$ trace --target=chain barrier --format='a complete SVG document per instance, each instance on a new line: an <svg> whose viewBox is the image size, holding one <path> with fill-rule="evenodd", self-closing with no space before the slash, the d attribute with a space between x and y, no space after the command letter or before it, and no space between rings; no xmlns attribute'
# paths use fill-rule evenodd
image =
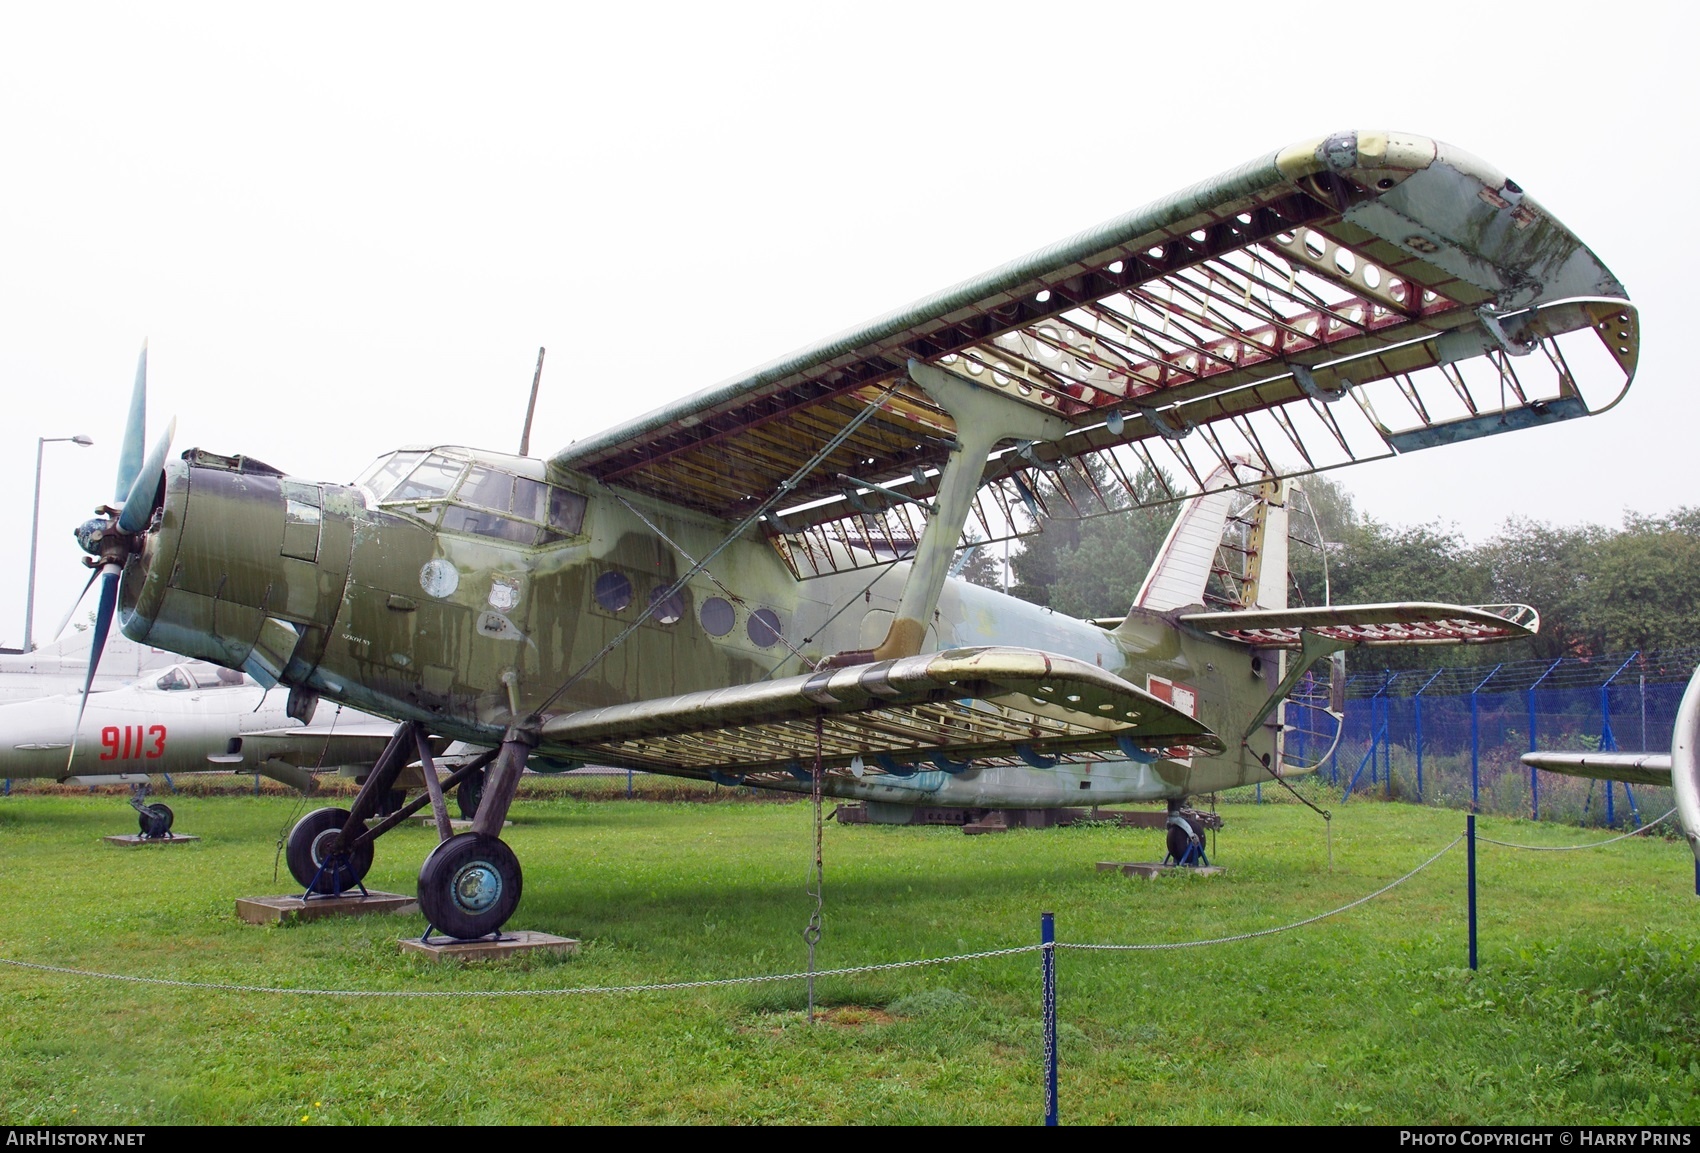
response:
<svg viewBox="0 0 1700 1153"><path fill-rule="evenodd" d="M1674 807L1663 815L1635 830L1597 842L1565 846L1544 846L1521 844L1497 840L1478 835L1476 839L1480 842L1515 849L1533 851L1571 851L1597 848L1643 834L1670 818L1677 811Z"/></svg>
<svg viewBox="0 0 1700 1153"><path fill-rule="evenodd" d="M1464 840L1460 835L1424 862L1403 876L1375 891L1335 909L1287 925L1224 937L1184 942L1145 944L1083 944L1059 942L1056 947L1077 950L1102 951L1152 951L1198 947L1231 943L1275 934L1306 926L1350 910L1388 892L1411 879L1432 865Z"/></svg>
<svg viewBox="0 0 1700 1153"><path fill-rule="evenodd" d="M284 995L365 998L509 998L640 993L781 982L942 965L1038 952L1045 947L1037 943L993 950L906 961L878 963L816 971L624 986L590 986L550 989L483 990L362 990L299 988L191 981L126 974L116 974L0 958L0 966L65 975L196 990Z"/></svg>

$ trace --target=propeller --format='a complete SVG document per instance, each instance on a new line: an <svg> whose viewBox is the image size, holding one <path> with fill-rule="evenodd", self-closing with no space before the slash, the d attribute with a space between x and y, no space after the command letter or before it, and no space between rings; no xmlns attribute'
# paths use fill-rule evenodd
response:
<svg viewBox="0 0 1700 1153"><path fill-rule="evenodd" d="M175 430L175 419L144 458L147 361L147 348L144 342L137 369L117 473L116 498L122 502L118 507L102 505L93 517L73 531L86 554L85 563L95 570L90 579L90 587L98 580L101 585L85 683L67 763L67 776L87 702L116 610L120 578L126 562L141 546L140 535L149 526L162 498L165 479L165 462Z"/></svg>

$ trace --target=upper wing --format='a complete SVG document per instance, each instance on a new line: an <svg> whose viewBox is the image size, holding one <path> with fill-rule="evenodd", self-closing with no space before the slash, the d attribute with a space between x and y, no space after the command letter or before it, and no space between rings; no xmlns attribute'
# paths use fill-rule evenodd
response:
<svg viewBox="0 0 1700 1153"><path fill-rule="evenodd" d="M624 767L746 774L805 769L814 763L818 741L823 768L838 768L860 760L871 773L880 771L879 763L927 761L958 767L965 761L991 763L1185 745L1220 753L1224 742L1192 716L1096 666L1055 654L1008 647L954 650L568 714L545 722L540 749L566 758Z"/></svg>
<svg viewBox="0 0 1700 1153"><path fill-rule="evenodd" d="M1531 767L1576 776L1666 787L1672 787L1672 759L1670 754L1648 753L1569 753L1532 752L1521 755L1522 763Z"/></svg>
<svg viewBox="0 0 1700 1153"><path fill-rule="evenodd" d="M1535 610L1525 605L1462 606L1417 602L1226 612L1198 612L1179 615L1181 622L1259 647L1299 649L1303 631L1358 645L1464 644L1513 639L1537 633L1540 620Z"/></svg>
<svg viewBox="0 0 1700 1153"><path fill-rule="evenodd" d="M1243 456L1273 475L1291 475L1586 414L1616 402L1632 379L1638 354L1638 320L1621 284L1573 234L1491 165L1430 139L1389 134L1346 133L1285 148L558 452L552 464L729 519L751 513L866 408L874 413L793 487L763 526L800 576L833 566L847 544L913 538L955 437L952 420L904 376L908 359L929 363L1064 418L1071 431L1060 441L1005 447L986 470L988 484L979 520L990 536L1013 501L1035 500L1035 471L1097 455L1114 483L1126 484L1126 465L1159 465L1188 489L1202 489L1215 465Z"/></svg>

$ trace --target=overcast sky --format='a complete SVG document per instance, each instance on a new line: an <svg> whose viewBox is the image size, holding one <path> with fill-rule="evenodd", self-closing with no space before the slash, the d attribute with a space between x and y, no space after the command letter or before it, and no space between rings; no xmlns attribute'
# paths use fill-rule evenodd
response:
<svg viewBox="0 0 1700 1153"><path fill-rule="evenodd" d="M97 446L47 445L35 638L45 642L84 579L70 529L113 492L125 403L142 340L151 342L150 438L175 414L178 445L251 455L305 478L347 481L384 449L421 441L516 449L537 346L549 347L532 448L539 455L1292 141L1349 128L1402 129L1450 141L1503 169L1592 246L1639 304L1646 341L1629 399L1605 416L1335 473L1370 514L1397 525L1439 520L1483 540L1512 513L1563 524L1698 503L1691 323L1680 318L1695 275L1696 18L1675 3L1294 7L1273 5L997 4L841 5L0 5L0 460L12 498L0 510L10 562L0 566L0 644L21 640L36 437L88 434Z"/></svg>

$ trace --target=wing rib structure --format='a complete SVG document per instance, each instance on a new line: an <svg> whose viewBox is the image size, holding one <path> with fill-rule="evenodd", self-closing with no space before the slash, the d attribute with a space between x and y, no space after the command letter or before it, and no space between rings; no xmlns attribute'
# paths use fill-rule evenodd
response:
<svg viewBox="0 0 1700 1153"><path fill-rule="evenodd" d="M1064 422L1061 438L1002 445L990 459L968 524L984 540L1016 533L1045 500L1044 473L1077 468L1096 503L1061 516L1179 499L1234 482L1210 477L1219 466L1244 458L1277 479L1595 413L1617 403L1633 379L1641 336L1623 285L1581 241L1502 171L1458 149L1415 135L1350 131L1279 150L562 450L551 465L733 521L756 507L870 402L881 407L762 523L767 534L798 578L855 567L914 548L960 430L942 405L905 379L911 359ZM1174 479L1171 491L1136 494L1131 478L1144 468Z"/></svg>

